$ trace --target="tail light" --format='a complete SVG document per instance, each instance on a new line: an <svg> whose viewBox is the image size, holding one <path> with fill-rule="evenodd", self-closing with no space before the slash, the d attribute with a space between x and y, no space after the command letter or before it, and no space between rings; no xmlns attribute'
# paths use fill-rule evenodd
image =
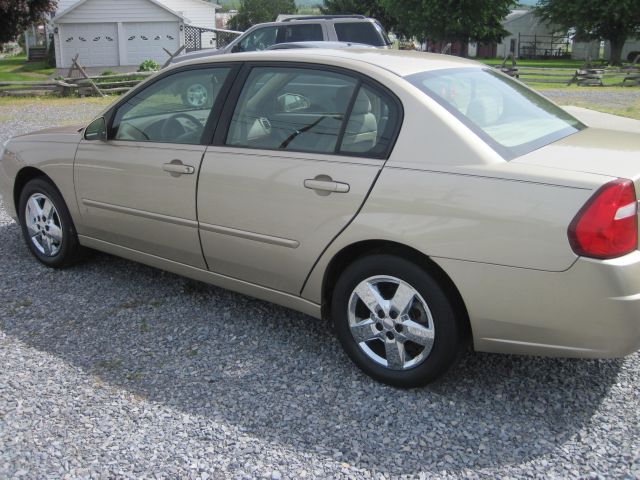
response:
<svg viewBox="0 0 640 480"><path fill-rule="evenodd" d="M608 259L618 257L638 249L638 208L636 195L633 182L625 179L617 179L602 186L587 202L577 214L571 223L568 230L569 241L573 250L577 255L600 259Z"/></svg>

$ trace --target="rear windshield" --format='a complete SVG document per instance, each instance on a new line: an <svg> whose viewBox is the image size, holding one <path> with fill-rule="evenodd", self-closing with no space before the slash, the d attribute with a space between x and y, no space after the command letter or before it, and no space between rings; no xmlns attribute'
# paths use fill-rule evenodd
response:
<svg viewBox="0 0 640 480"><path fill-rule="evenodd" d="M540 95L530 90L515 80L488 69L460 68L417 73L404 78L443 106L475 132L507 160L523 155L581 130L584 126L569 114Z"/></svg>
<svg viewBox="0 0 640 480"><path fill-rule="evenodd" d="M375 46L385 46L389 43L383 28L379 24L372 22L338 22L334 24L338 40L344 42L349 42L365 44Z"/></svg>

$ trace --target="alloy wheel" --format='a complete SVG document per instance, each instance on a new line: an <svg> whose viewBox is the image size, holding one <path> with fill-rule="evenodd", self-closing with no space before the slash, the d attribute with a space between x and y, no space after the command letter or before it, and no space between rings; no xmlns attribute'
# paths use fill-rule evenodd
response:
<svg viewBox="0 0 640 480"><path fill-rule="evenodd" d="M415 288L399 278L388 276L374 276L361 281L352 292L348 305L348 320L351 333L359 347L369 358L378 364L393 370L405 370L415 367L425 361L433 347L435 332L433 317L426 302Z"/></svg>
<svg viewBox="0 0 640 480"><path fill-rule="evenodd" d="M41 193L34 193L28 198L25 209L25 220L30 239L33 244L40 253L48 257L53 257L57 255L62 247L63 239L63 229L59 214L53 202L45 195Z"/></svg>

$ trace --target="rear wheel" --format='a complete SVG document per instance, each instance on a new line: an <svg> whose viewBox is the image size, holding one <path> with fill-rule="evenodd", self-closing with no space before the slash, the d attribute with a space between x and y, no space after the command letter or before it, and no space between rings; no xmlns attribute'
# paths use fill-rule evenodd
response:
<svg viewBox="0 0 640 480"><path fill-rule="evenodd" d="M23 236L30 251L38 260L50 267L60 267L68 265L79 257L80 247L72 220L66 205L57 189L48 180L37 178L27 182L20 195L18 212Z"/></svg>
<svg viewBox="0 0 640 480"><path fill-rule="evenodd" d="M462 347L462 329L452 304L445 292L432 275L419 266L401 257L389 255L372 255L357 260L344 271L335 287L332 300L332 313L338 338L349 356L363 371L376 380L395 386L408 388L425 385L442 375L456 359Z"/></svg>

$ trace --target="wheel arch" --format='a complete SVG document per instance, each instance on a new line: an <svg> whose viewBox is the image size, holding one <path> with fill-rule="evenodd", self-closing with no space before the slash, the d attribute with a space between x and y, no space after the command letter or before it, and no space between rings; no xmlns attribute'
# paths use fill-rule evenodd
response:
<svg viewBox="0 0 640 480"><path fill-rule="evenodd" d="M443 288L462 322L466 341L470 341L472 337L471 324L465 302L453 281L443 269L427 255L411 247L404 244L386 240L367 240L354 243L344 247L331 259L325 270L322 283L322 300L321 304L323 319L329 319L333 291L332 287L345 269L357 259L374 254L389 254L398 256L418 264L434 277Z"/></svg>
<svg viewBox="0 0 640 480"><path fill-rule="evenodd" d="M15 210L19 217L19 205L20 195L23 189L28 182L36 178L41 178L45 179L50 183L58 190L53 180L40 169L31 166L27 166L19 170L15 178L13 189L13 198Z"/></svg>

